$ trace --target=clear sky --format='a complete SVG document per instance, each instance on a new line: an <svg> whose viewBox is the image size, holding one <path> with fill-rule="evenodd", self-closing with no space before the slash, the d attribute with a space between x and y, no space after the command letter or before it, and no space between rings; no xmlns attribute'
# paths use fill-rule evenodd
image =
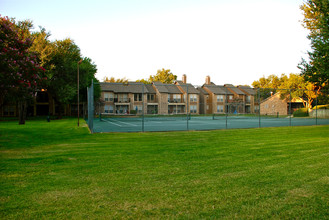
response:
<svg viewBox="0 0 329 220"><path fill-rule="evenodd" d="M195 85L202 85L207 75L211 76L211 81L217 84L251 85L253 81L270 74L299 73L297 66L302 57L307 58L306 53L310 48L306 30L302 26L300 21L304 18L299 7L304 0L55 0L0 0L0 12L2 16L14 17L18 20L31 19L36 27L41 26L52 33L51 40L73 39L80 48L83 56L91 58L97 66L98 70L96 76L100 81L105 77L126 78L130 80L143 79L156 74L157 70L163 68L168 69L180 79L183 74L187 74L187 81Z"/></svg>

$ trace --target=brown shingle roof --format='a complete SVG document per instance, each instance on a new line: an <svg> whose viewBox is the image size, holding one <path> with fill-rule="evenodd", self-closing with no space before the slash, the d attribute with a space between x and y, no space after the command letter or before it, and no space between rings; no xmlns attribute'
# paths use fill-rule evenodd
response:
<svg viewBox="0 0 329 220"><path fill-rule="evenodd" d="M144 85L140 83L131 82L126 84L122 83L108 83L102 82L101 84L100 82L101 90L104 91L110 91L116 93L142 93L143 91L143 86L144 88L144 93L150 93L146 85Z"/></svg>
<svg viewBox="0 0 329 220"><path fill-rule="evenodd" d="M205 84L205 85L202 86L210 90L212 93L217 94L223 95L227 94L232 95L233 93L231 92L223 86L213 85L212 84L210 85Z"/></svg>
<svg viewBox="0 0 329 220"><path fill-rule="evenodd" d="M201 87L198 87L197 89L200 93L205 95L209 95L210 94Z"/></svg>
<svg viewBox="0 0 329 220"><path fill-rule="evenodd" d="M242 91L247 93L251 95L256 95L256 89L252 88L248 86L238 86L238 88L242 90Z"/></svg>
<svg viewBox="0 0 329 220"><path fill-rule="evenodd" d="M188 83L184 84L183 81L176 81L176 85L177 83L179 87L180 86L181 89L186 93L188 92L190 94L198 94L200 93L192 84Z"/></svg>
<svg viewBox="0 0 329 220"><path fill-rule="evenodd" d="M233 92L239 95L246 95L244 92L231 84L225 84L224 86L231 89Z"/></svg>
<svg viewBox="0 0 329 220"><path fill-rule="evenodd" d="M153 84L160 93L178 94L182 94L182 93L178 88L176 85L172 84L164 84L160 82L153 82Z"/></svg>

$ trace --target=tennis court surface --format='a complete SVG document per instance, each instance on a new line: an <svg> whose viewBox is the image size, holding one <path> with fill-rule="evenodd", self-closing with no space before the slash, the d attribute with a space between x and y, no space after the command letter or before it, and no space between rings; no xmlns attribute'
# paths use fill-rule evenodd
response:
<svg viewBox="0 0 329 220"><path fill-rule="evenodd" d="M182 115L180 116L170 116L162 117L164 116L142 117L132 116L110 117L104 117L94 118L93 125L93 132L97 133L102 132L141 132L164 131L175 131L198 130L208 130L227 129L248 128L271 127L294 126L329 125L329 119L302 118L280 117L272 117L240 116L192 116Z"/></svg>

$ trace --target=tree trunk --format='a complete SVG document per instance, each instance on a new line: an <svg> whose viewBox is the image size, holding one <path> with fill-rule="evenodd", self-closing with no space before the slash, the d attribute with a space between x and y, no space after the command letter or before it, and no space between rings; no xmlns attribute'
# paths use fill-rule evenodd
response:
<svg viewBox="0 0 329 220"><path fill-rule="evenodd" d="M25 101L19 101L18 104L19 120L19 124L22 125L20 124L24 125L26 120L27 108L27 102Z"/></svg>
<svg viewBox="0 0 329 220"><path fill-rule="evenodd" d="M62 114L63 108L63 104L61 103L59 103L59 109L58 107L59 110L58 115L58 119L62 119L63 113Z"/></svg>

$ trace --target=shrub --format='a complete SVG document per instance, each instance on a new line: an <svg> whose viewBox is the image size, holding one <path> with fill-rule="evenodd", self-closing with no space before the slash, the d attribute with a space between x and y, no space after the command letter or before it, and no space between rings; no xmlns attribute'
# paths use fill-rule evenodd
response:
<svg viewBox="0 0 329 220"><path fill-rule="evenodd" d="M131 109L130 114L136 114L137 113L136 110L132 110Z"/></svg>
<svg viewBox="0 0 329 220"><path fill-rule="evenodd" d="M296 117L305 117L309 116L309 113L307 108L301 108L299 109L294 112L293 111L293 116Z"/></svg>

